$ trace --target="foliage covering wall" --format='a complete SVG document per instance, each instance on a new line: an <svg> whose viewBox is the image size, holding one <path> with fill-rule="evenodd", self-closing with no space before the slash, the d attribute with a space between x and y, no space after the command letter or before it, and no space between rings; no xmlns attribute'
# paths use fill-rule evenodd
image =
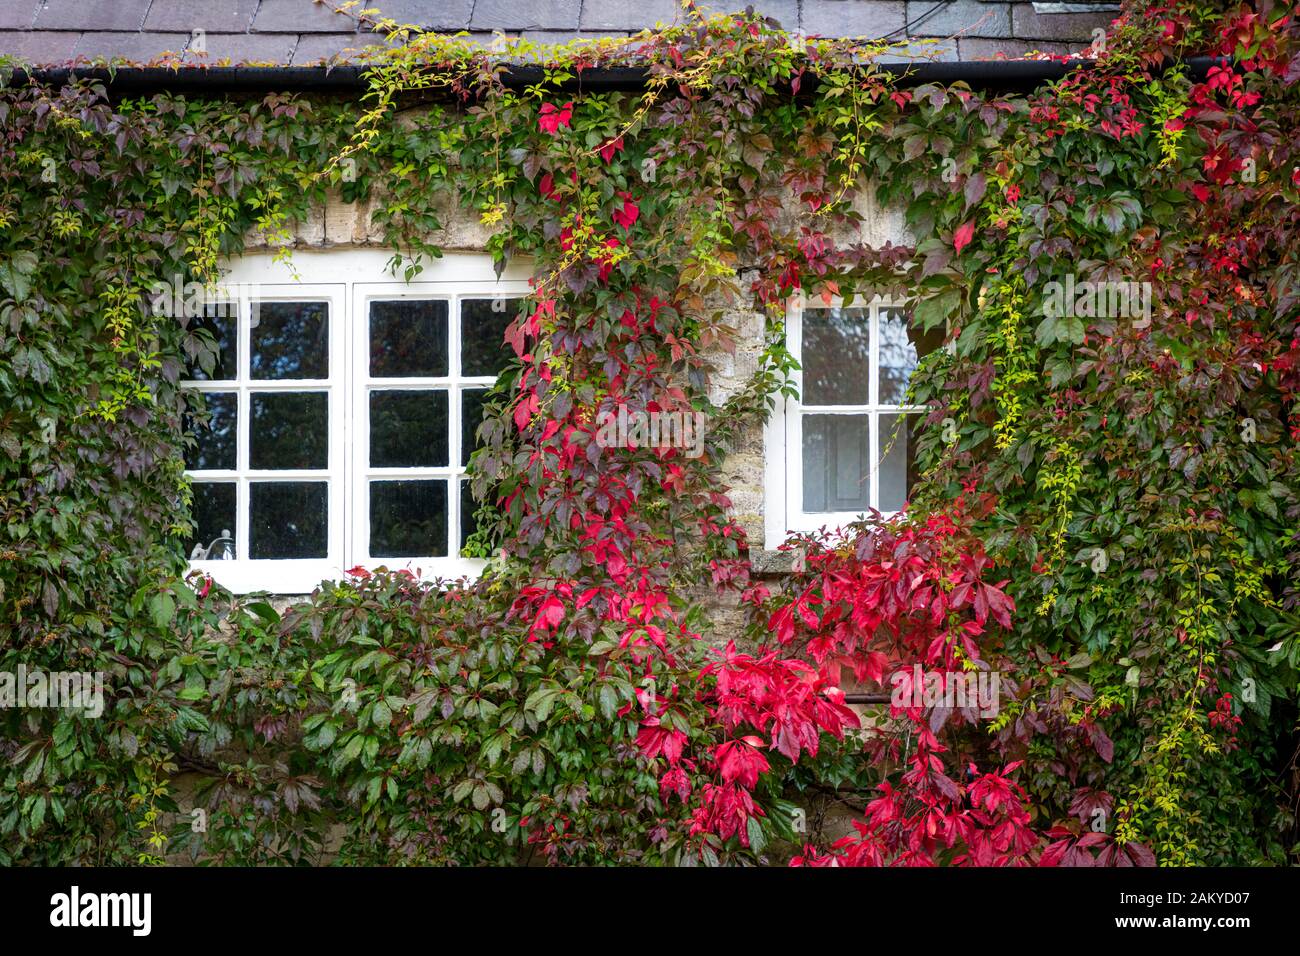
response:
<svg viewBox="0 0 1300 956"><path fill-rule="evenodd" d="M446 862L683 862L1148 864L1283 862L1292 850L1300 560L1297 90L1300 56L1295 10L1266 0L1214 14L1190 3L1139 0L1118 21L1096 66L1023 97L906 83L875 69L871 50L845 41L800 44L743 14L595 48L550 50L545 82L508 90L484 53L455 39L398 35L364 103L318 96L116 98L92 82L0 90L0 669L105 671L111 699L100 719L45 708L0 711L0 863L152 862L174 851L226 862ZM539 262L535 293L508 335L519 359L502 379L472 467L504 558L476 583L447 586L386 574L327 585L287 614L182 578L188 495L181 459L184 361L212 353L211 341L146 309L148 288L177 274L208 281L251 229L279 237L334 188L347 200L379 196L376 217L408 276L431 254L438 198L451 192L499 230L492 252ZM915 375L913 400L930 408L918 452L924 477L904 515L803 539L804 569L771 588L755 579L717 474L730 442L762 420L792 365L780 332L785 298L903 287L921 324L949 337ZM995 720L878 707L865 731L842 701L841 674L873 682L914 664L1001 674L1003 707ZM596 447L595 415L617 407L708 411L707 454ZM723 408L709 404L706 349L728 347L727 303L759 302L771 316L765 368ZM1149 323L1045 312L1052 279L1150 281L1155 299ZM700 611L679 596L702 578L740 596L753 621L745 650L712 648ZM842 242L859 188L904 209L917 246L878 249ZM651 69L645 94L569 92L586 66L635 62ZM800 814L833 798L863 810L853 835L830 847ZM1178 62L1208 52L1231 60L1195 78ZM182 767L204 780L180 805L170 779Z"/></svg>

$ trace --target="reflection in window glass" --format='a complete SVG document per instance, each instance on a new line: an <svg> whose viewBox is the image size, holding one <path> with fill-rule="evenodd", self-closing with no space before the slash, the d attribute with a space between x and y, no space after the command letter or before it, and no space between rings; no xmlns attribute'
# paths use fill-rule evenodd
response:
<svg viewBox="0 0 1300 956"><path fill-rule="evenodd" d="M193 355L187 365L186 377L191 380L234 381L238 376L237 352L238 328L236 314L222 315L229 309L209 309L207 314L189 319L189 330L193 333L200 333L195 338L203 340L204 359L200 360L197 355ZM206 360L213 363L210 373L203 368ZM215 346L215 356L208 350Z"/></svg>
<svg viewBox="0 0 1300 956"><path fill-rule="evenodd" d="M369 554L375 558L447 556L447 482L443 480L407 480L403 481L370 481L370 531Z"/></svg>
<svg viewBox="0 0 1300 956"><path fill-rule="evenodd" d="M466 376L498 376L514 356L513 350L504 340L506 328L516 317L521 299L498 297L493 299L467 299L461 301L461 375Z"/></svg>
<svg viewBox="0 0 1300 956"><path fill-rule="evenodd" d="M917 354L914 344L909 340L906 313L900 309L881 309L879 313L879 361L880 391L877 402L883 405L905 404L908 382L917 365Z"/></svg>
<svg viewBox="0 0 1300 956"><path fill-rule="evenodd" d="M412 300L375 301L370 303L369 348L369 368L371 377L443 377L448 375L448 303L444 300Z"/></svg>
<svg viewBox="0 0 1300 956"><path fill-rule="evenodd" d="M854 415L811 414L803 416L803 511L811 513L840 512L863 512L870 506L869 415Z"/></svg>
<svg viewBox="0 0 1300 956"><path fill-rule="evenodd" d="M470 457L476 447L476 436L477 430L483 419L483 409L487 394L487 389L466 389L461 391L462 399L462 420L461 465L468 465Z"/></svg>
<svg viewBox="0 0 1300 956"><path fill-rule="evenodd" d="M881 450L884 456L878 471L879 492L879 509L883 512L894 512L902 509L907 500L909 490L915 477L912 473L914 465L911 430L917 422L917 416L882 414L879 421L878 434Z"/></svg>
<svg viewBox="0 0 1300 956"><path fill-rule="evenodd" d="M445 389L431 390L390 390L372 391L370 395L370 463L372 467L438 467L447 465L449 455L448 394Z"/></svg>
<svg viewBox="0 0 1300 956"><path fill-rule="evenodd" d="M250 366L251 378L264 380L301 379L325 379L329 377L328 327L328 304L323 302L254 302L252 306Z"/></svg>
<svg viewBox="0 0 1300 956"><path fill-rule="evenodd" d="M237 419L238 397L237 393L202 392L207 421L203 422L204 413L189 413L185 414L184 429L195 437L196 443L194 448L186 447L184 456L186 468L193 470L234 470L237 466Z"/></svg>
<svg viewBox="0 0 1300 956"><path fill-rule="evenodd" d="M310 482L250 482L250 557L254 559L296 559L323 558L327 556L328 517L327 511L328 483L324 481Z"/></svg>
<svg viewBox="0 0 1300 956"><path fill-rule="evenodd" d="M469 537L475 533L477 529L476 512L480 505L474 498L471 489L471 483L467 480L461 480L460 489L461 540L459 544L461 548L465 547Z"/></svg>
<svg viewBox="0 0 1300 956"><path fill-rule="evenodd" d="M236 555L235 547L237 487L234 482L194 482L192 486L192 507L191 512L195 525L194 529L186 540L185 549L191 560L211 560L234 559Z"/></svg>
<svg viewBox="0 0 1300 956"><path fill-rule="evenodd" d="M863 308L820 308L806 310L803 315L802 338L802 358L803 378L802 401L805 406L844 405L864 405L869 403L870 310Z"/></svg>
<svg viewBox="0 0 1300 956"><path fill-rule="evenodd" d="M322 469L328 467L329 432L328 395L323 392L255 392L250 397L250 467L254 469Z"/></svg>

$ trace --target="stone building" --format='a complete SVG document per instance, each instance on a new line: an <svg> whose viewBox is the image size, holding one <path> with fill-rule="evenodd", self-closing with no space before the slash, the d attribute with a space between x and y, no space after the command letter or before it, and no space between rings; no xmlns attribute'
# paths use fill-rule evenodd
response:
<svg viewBox="0 0 1300 956"><path fill-rule="evenodd" d="M473 517L462 487L478 401L498 369L484 354L500 347L501 299L527 292L528 263L515 262L498 278L485 249L490 233L452 200L446 204L443 234L433 238L448 254L408 287L384 272L389 256L366 208L334 201L299 224L292 240L296 278L253 238L246 255L229 266L237 307L212 330L229 350L230 365L199 382L215 419L229 418L191 464L198 527L190 556L232 590L299 594L355 565L416 565L429 575L473 574L482 563L459 556ZM788 402L765 428L733 446L723 473L758 571L780 572L784 558L774 551L787 532L838 523L873 506L886 513L900 507L909 483L907 437L897 443L904 383L915 353L897 303L882 299L857 311L817 310L793 317L805 368L805 408ZM236 85L243 90L305 89L320 81L362 88L347 64L384 39L369 23L311 0L4 0L0 5L0 53L57 77L61 68L126 60L111 81L131 89ZM990 84L1046 77L1061 65L1046 58L1080 53L1113 18L1115 4L905 0L759 0L757 10L806 35L867 37L897 43L896 64L940 64L947 78ZM377 0L380 15L430 31L464 32L508 56L514 38L547 42L628 34L683 16L674 0ZM763 346L763 315L743 311L730 317L741 336L734 354L716 353L713 401L720 404L754 374ZM878 209L865 197L862 242L875 246L910 242L897 211ZM433 366L398 356L411 329L442 343ZM1017 59L1029 70L1011 74L1005 61ZM421 527L427 546L411 540L412 527ZM729 608L715 608L726 634Z"/></svg>

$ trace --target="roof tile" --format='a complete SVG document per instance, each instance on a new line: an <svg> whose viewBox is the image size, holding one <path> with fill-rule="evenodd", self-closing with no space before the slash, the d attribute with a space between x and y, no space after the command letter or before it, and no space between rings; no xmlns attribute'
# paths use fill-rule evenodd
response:
<svg viewBox="0 0 1300 956"><path fill-rule="evenodd" d="M599 2L584 2L579 25L582 30L617 30L638 31L653 26L658 22L669 24L676 22L680 9L674 0L599 0Z"/></svg>
<svg viewBox="0 0 1300 956"><path fill-rule="evenodd" d="M251 30L255 32L331 33L356 32L358 20L353 16L339 13L329 7L304 0L262 0L254 18Z"/></svg>
<svg viewBox="0 0 1300 956"><path fill-rule="evenodd" d="M849 0L801 0L801 29L808 35L831 37L858 37L881 38L894 34L902 34L905 26L904 5L903 1L862 3Z"/></svg>
<svg viewBox="0 0 1300 956"><path fill-rule="evenodd" d="M582 4L577 0L476 0L470 25L472 30L538 30L542 29L569 30L577 28Z"/></svg>
<svg viewBox="0 0 1300 956"><path fill-rule="evenodd" d="M382 36L373 34L306 34L300 37L293 54L292 65L316 64L321 61L334 59L347 60L358 58L368 47L381 47L385 44Z"/></svg>
<svg viewBox="0 0 1300 956"><path fill-rule="evenodd" d="M31 28L40 0L9 0L9 2L0 7L0 30L26 30Z"/></svg>
<svg viewBox="0 0 1300 956"><path fill-rule="evenodd" d="M80 34L76 32L32 31L8 32L0 32L0 54L9 55L36 65L49 65L66 63L72 59Z"/></svg>
<svg viewBox="0 0 1300 956"><path fill-rule="evenodd" d="M1079 43L1070 44L1054 42L1032 41L999 38L961 37L958 41L960 59L967 61L1005 58L1010 59L1019 58L1031 52L1038 52L1056 55L1076 53L1086 45Z"/></svg>
<svg viewBox="0 0 1300 956"><path fill-rule="evenodd" d="M909 35L939 37L1006 37L1011 35L1011 21L1010 4L997 4L975 0L953 0L940 8L929 0L908 0L906 8Z"/></svg>
<svg viewBox="0 0 1300 956"><path fill-rule="evenodd" d="M189 34L175 33L104 32L86 32L81 34L75 50L76 57L94 60L122 59L143 63L158 59L166 52L183 54L191 38Z"/></svg>
<svg viewBox="0 0 1300 956"><path fill-rule="evenodd" d="M469 29L471 14L474 5L473 0L442 0L432 3L427 0L376 0L365 3L360 9L378 8L379 12L374 18L385 18L394 20L400 25L415 25L427 30L456 32Z"/></svg>
<svg viewBox="0 0 1300 956"><path fill-rule="evenodd" d="M196 48L198 40L192 41L185 57L185 63L214 65L227 60L231 63L288 63L298 43L298 34L205 33L202 42L206 55Z"/></svg>
<svg viewBox="0 0 1300 956"><path fill-rule="evenodd" d="M37 14L34 24L36 29L57 30L117 31L140 31L151 0L46 0Z"/></svg>
<svg viewBox="0 0 1300 956"><path fill-rule="evenodd" d="M1092 40L1092 30L1108 28L1111 21L1119 15L1114 12L1055 14L1040 14L1036 12L1032 3L1020 3L1013 6L1013 21L1014 35L1019 38L1059 40Z"/></svg>
<svg viewBox="0 0 1300 956"><path fill-rule="evenodd" d="M177 31L189 33L196 29L204 30L208 35L248 32L258 5L258 0L154 0L144 23L145 31Z"/></svg>
<svg viewBox="0 0 1300 956"><path fill-rule="evenodd" d="M746 0L742 4L741 0L710 0L697 3L697 7L706 14L734 13L752 5L758 14L776 20L783 29L793 32L799 30L799 0Z"/></svg>

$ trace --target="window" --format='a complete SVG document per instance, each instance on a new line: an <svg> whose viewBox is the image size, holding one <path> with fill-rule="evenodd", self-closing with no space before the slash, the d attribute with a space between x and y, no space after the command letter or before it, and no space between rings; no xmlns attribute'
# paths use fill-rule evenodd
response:
<svg viewBox="0 0 1300 956"><path fill-rule="evenodd" d="M375 252L296 253L290 266L253 256L235 263L215 304L188 309L217 342L215 363L209 371L192 365L185 386L203 392L206 414L187 419L197 444L186 452L186 469L192 480L195 530L187 546L192 563L232 590L302 593L354 566L420 569L425 576L475 574L483 563L458 556L474 525L475 504L465 475L487 392L513 355L503 336L528 288L518 265L497 281L485 256L447 256L410 283L388 280L386 254Z"/></svg>
<svg viewBox="0 0 1300 956"><path fill-rule="evenodd" d="M787 346L803 367L795 376L800 399L781 399L766 428L765 533L768 548L776 548L792 532L844 525L873 508L889 515L902 509L914 480L914 433L924 409L906 404L908 384L921 352L904 305L878 296L869 301L857 300L849 306L794 303L787 312Z"/></svg>

